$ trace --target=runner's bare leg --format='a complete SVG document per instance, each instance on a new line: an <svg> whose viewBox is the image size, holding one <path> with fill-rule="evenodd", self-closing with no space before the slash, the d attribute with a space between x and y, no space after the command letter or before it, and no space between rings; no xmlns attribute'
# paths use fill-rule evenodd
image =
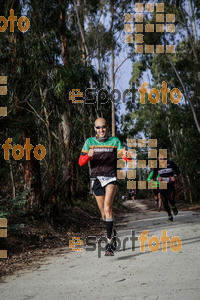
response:
<svg viewBox="0 0 200 300"><path fill-rule="evenodd" d="M105 196L104 207L104 211L106 219L111 219L113 218L113 214L112 209L115 193L116 193L117 185L112 184L108 184L110 185L107 185L105 189L106 191Z"/></svg>
<svg viewBox="0 0 200 300"><path fill-rule="evenodd" d="M158 205L160 209L162 205L162 201L160 193L158 195L159 203L158 201L159 205Z"/></svg>
<svg viewBox="0 0 200 300"><path fill-rule="evenodd" d="M105 196L104 195L100 196L97 196L95 195L96 200L100 211L102 216L102 219L105 220L106 218L104 211L104 206Z"/></svg>

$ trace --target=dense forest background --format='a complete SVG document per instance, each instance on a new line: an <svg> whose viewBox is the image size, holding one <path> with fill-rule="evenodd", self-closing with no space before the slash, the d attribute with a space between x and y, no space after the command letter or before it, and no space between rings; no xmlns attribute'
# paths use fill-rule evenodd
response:
<svg viewBox="0 0 200 300"><path fill-rule="evenodd" d="M32 150L30 160L26 160L25 156L20 160L15 160L10 153L9 161L4 159L4 150L0 148L0 216L13 219L22 215L37 215L54 218L61 217L74 206L88 208L93 197L90 188L88 166L80 167L77 162L85 140L94 134L93 125L96 118L100 116L104 117L110 126L110 134L118 136L125 145L127 138L158 139L158 148L168 149L168 157L174 160L182 171L178 186L178 200L187 203L199 203L200 181L200 148L199 144L200 130L200 54L199 28L200 6L199 0L165 1L165 12L176 14L176 34L168 36L146 33L144 41L148 44L164 43L168 40L176 45L176 54L134 54L134 44L124 44L124 13L134 12L134 3L130 1L92 1L76 0L72 1L56 0L33 1L7 0L1 2L1 15L8 19L12 8L18 18L26 14L30 21L30 29L23 34L17 27L17 21L13 33L8 29L4 32L0 32L0 74L8 77L8 94L0 97L0 106L8 106L8 115L0 118L0 142L2 146L8 138L12 138L12 147L17 144L24 146L28 137L33 146L40 144L46 148L46 157L40 161L36 159ZM119 114L123 104L110 101L105 105L74 104L69 98L69 92L73 89L84 91L88 88L117 90L116 75L121 65L116 65L116 59L126 46L127 50L127 57L132 63L132 75L130 79L130 88L138 89L149 75L148 90L154 87L161 89L163 81L166 81L170 90L175 87L180 89L184 98L178 106L168 101L166 105L160 102L154 105L149 102L146 94L146 105L140 104L139 93L135 91L131 99L127 94L125 113ZM121 195L127 192L125 180L120 182L116 200L121 199ZM146 180L149 170L137 171L137 179ZM139 159L147 159L147 152L137 149ZM145 16L145 23L155 21L155 12L149 17ZM141 191L137 196L148 197L147 191ZM144 4L148 1L136 1Z"/></svg>

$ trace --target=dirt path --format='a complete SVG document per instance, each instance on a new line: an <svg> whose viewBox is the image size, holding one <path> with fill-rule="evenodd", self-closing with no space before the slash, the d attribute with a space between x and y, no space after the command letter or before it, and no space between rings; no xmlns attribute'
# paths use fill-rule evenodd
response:
<svg viewBox="0 0 200 300"><path fill-rule="evenodd" d="M0 284L1 300L25 300L32 299L36 300L73 299L123 299L199 299L200 291L200 261L199 257L200 251L200 213L191 211L180 211L178 215L174 217L174 223L168 223L166 213L162 211L158 213L153 208L148 210L149 200L137 200L135 201L128 201L124 204L132 211L133 210L138 213L127 213L118 218L117 229L121 244L121 248L116 252L114 257L105 257L99 245L95 251L86 251L86 245L81 253L77 251L73 252L68 248L61 248L58 255L42 261L38 267L24 270L13 275L2 279L4 281ZM162 230L166 230L167 235L171 240L174 236L178 236L182 242L182 248L177 252L173 252L170 246L170 242L167 242L167 252L162 252L162 241L157 252L152 252L148 247L149 239L153 236L160 238L162 235ZM139 239L134 242L130 240L131 236L139 237L144 230L149 230L147 235L148 241L145 242L145 252L141 252Z"/></svg>

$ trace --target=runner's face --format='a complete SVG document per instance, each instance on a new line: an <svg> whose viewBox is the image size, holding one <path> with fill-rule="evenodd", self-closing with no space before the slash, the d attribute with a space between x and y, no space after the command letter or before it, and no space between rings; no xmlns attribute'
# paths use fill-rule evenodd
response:
<svg viewBox="0 0 200 300"><path fill-rule="evenodd" d="M107 132L107 126L105 120L96 120L95 125L95 130L97 133L99 137L105 137ZM101 128L96 128L99 127Z"/></svg>
<svg viewBox="0 0 200 300"><path fill-rule="evenodd" d="M166 157L165 159L163 155L159 155L159 164L164 165L165 163Z"/></svg>
<svg viewBox="0 0 200 300"><path fill-rule="evenodd" d="M159 160L164 160L165 159L164 156L159 154Z"/></svg>

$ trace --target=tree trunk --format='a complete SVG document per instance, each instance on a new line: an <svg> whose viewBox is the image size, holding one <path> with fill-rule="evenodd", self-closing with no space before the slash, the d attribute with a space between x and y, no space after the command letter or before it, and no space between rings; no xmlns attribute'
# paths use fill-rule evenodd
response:
<svg viewBox="0 0 200 300"><path fill-rule="evenodd" d="M72 175L74 177L74 168L72 158L74 152L72 148L71 137L72 123L70 122L70 118L71 114L69 101L68 99L69 91L66 91L66 100L67 110L64 111L61 116L61 120L62 120L60 124L61 130L62 135L60 135L60 140L62 155L62 165L63 177L62 181L63 185L63 194L67 203L71 205L72 199L73 188ZM66 16L64 4L65 3L63 0L59 0L61 10L60 17L60 35L62 51L62 58L64 66L68 66L69 59L67 43L66 32L67 31L66 24Z"/></svg>
<svg viewBox="0 0 200 300"><path fill-rule="evenodd" d="M83 1L82 0L78 0L79 4L80 12L80 26L81 26L84 38L84 39L81 39L81 44L82 56L82 60L85 65L86 61L86 56L84 42L85 36L84 23L84 8L82 4Z"/></svg>
<svg viewBox="0 0 200 300"><path fill-rule="evenodd" d="M192 25L194 34L194 38L195 44L197 44L197 40L198 40L196 27L195 18L193 6L193 2L194 1L190 0L190 4L191 12L192 16L191 14Z"/></svg>
<svg viewBox="0 0 200 300"><path fill-rule="evenodd" d="M66 66L68 62L69 58L68 50L67 45L66 30L65 17L66 13L65 12L65 8L63 0L59 0L60 8L60 31L61 45L62 53L61 51L64 66Z"/></svg>
<svg viewBox="0 0 200 300"><path fill-rule="evenodd" d="M30 153L30 160L24 159L23 163L24 179L24 190L32 190L27 193L26 197L27 201L26 205L26 209L28 213L36 213L42 203L41 187L40 164L38 160L33 156L33 149ZM16 114L19 126L19 130L20 130L22 135L21 139L21 143L23 147L26 143L26 138L30 138L30 141L33 146L35 146L38 144L37 135L34 133L38 130L34 127L35 125L32 121L29 126L25 128L25 127L20 125L24 117L24 108L28 109L27 104L23 104L23 108L19 103L18 97L15 93L14 99L14 103L16 111Z"/></svg>
<svg viewBox="0 0 200 300"><path fill-rule="evenodd" d="M185 202L187 202L187 198L186 185L185 181L183 176L182 175L180 176L181 180L183 189L184 198Z"/></svg>
<svg viewBox="0 0 200 300"><path fill-rule="evenodd" d="M29 213L34 213L38 212L40 206L41 192L41 183L40 168L40 164L38 160L34 157L33 151L34 150L30 151L30 160L26 160L24 164L23 163L24 177L24 182L25 180L24 189L27 190L31 190L31 191L27 193L26 198L27 200L26 207ZM26 143L26 136L24 133L22 144L23 142L23 148ZM31 143L35 145L32 138Z"/></svg>
<svg viewBox="0 0 200 300"><path fill-rule="evenodd" d="M115 136L115 110L114 97L114 93L113 93L115 86L115 74L114 69L115 65L114 48L114 35L113 31L114 15L114 3L112 0L110 3L111 18L111 22L110 31L112 36L111 47L111 57L112 63L111 68L112 84L112 88L111 111L112 129L112 136Z"/></svg>
<svg viewBox="0 0 200 300"><path fill-rule="evenodd" d="M187 178L189 185L189 189L188 187L189 193L189 197L191 205L193 202L191 190L191 184L190 179L188 174L186 174L186 178Z"/></svg>
<svg viewBox="0 0 200 300"><path fill-rule="evenodd" d="M50 204L56 205L57 203L56 187L55 178L55 158L54 160L55 154L55 150L53 146L51 130L50 129L49 115L46 108L46 103L47 91L44 91L44 94L40 85L39 88L41 99L43 104L43 108L45 117L45 123L47 130L48 135L49 151L49 165L51 177L51 199Z"/></svg>
<svg viewBox="0 0 200 300"><path fill-rule="evenodd" d="M14 178L13 169L11 160L9 159L10 173L12 186L13 192L13 200L16 196L16 190Z"/></svg>

